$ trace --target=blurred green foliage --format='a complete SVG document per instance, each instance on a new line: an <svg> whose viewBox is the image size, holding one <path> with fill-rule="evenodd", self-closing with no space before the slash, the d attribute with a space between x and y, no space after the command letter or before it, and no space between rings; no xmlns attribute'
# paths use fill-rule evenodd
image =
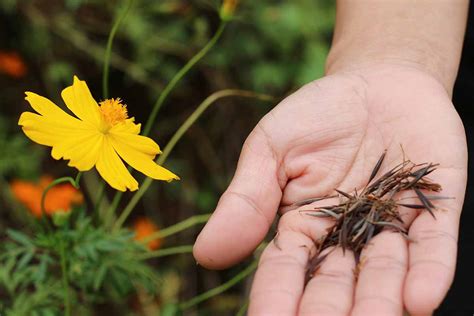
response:
<svg viewBox="0 0 474 316"><path fill-rule="evenodd" d="M0 51L19 52L28 70L26 77L16 78L0 72L2 95L0 99L0 183L3 193L8 192L8 181L13 178L36 178L45 171L59 176L72 175L65 162L54 162L42 149L28 140L16 125L21 112L29 108L24 101L24 91L34 91L51 99L61 106L60 91L71 83L74 74L87 81L95 98L100 100L102 68L107 37L114 19L124 8L125 0L0 0ZM280 99L302 85L322 76L332 33L335 9L332 0L272 0L244 1L239 4L236 18L229 24L217 46L185 78L167 101L154 127L152 137L163 145L194 108L208 95L220 89L238 88L271 94ZM132 9L117 34L111 58L110 95L124 99L131 114L140 122L145 122L153 103L165 85L186 62L205 45L219 24L218 13L221 2L217 0L135 0ZM180 175L183 181L163 186L155 183L135 214L149 216L162 226L167 226L195 214L211 212L233 173L240 149L246 136L260 118L271 108L267 105L235 98L220 101L193 126L169 159L168 167ZM9 239L14 241L4 243L0 263L0 311L14 315L31 315L30 311L41 311L41 315L55 315L59 310L49 307L63 300L57 271L50 273L52 261L57 263L57 243L46 238L19 237L21 225L10 216L2 216L0 227L20 228L10 232ZM126 280L135 272L152 273L146 266L127 258L114 247L133 248L126 230L117 235L109 236L83 219L77 218L77 225L82 225L75 236L56 236L74 249L74 256L68 259L73 264L70 277L76 287L92 292L112 284L114 290L126 292L133 286ZM242 268L219 273L204 271L196 267L192 258L182 256L160 260L156 265L163 280L157 284L146 283L156 277L143 277L143 288L156 289L167 311L172 311L179 291L179 299L188 299L220 284ZM244 286L199 306L199 315L234 315L244 300ZM167 246L192 243L197 231L189 231L165 240ZM103 266L106 257L129 261L126 267ZM3 195L0 206L5 212L18 212ZM104 300L113 300L118 296L110 288ZM19 291L23 288L24 295L15 296Z"/></svg>
<svg viewBox="0 0 474 316"><path fill-rule="evenodd" d="M6 315L61 315L60 310L51 307L61 306L66 294L61 279L62 279L60 262L61 248L69 250L66 262L69 267L68 271L69 287L76 291L68 290L74 305L82 307L81 315L93 314L92 307L105 302L117 308L127 308L127 302L121 299L139 287L151 295L160 288L159 278L155 271L137 255L143 253L144 248L133 240L133 235L128 229L111 234L102 228L94 226L83 210L75 210L67 221L52 233L45 231L39 233L33 238L18 230L7 229L9 240L1 245L0 266L0 313Z"/></svg>
<svg viewBox="0 0 474 316"><path fill-rule="evenodd" d="M334 5L330 0L266 1L242 1L234 21L229 27L221 44L211 53L200 67L201 76L205 76L209 85L218 85L221 77L225 76L225 82L238 87L282 94L323 75L325 58L333 25ZM100 75L100 67L84 67L84 63L94 63L101 66L105 39L110 28L111 18L123 8L123 1L73 0L63 1L39 0L33 1L9 0L2 2L0 8L7 19L20 15L27 23L12 23L13 34L3 35L16 37L10 41L10 48L22 51L28 59L42 69L43 74L49 85L62 86L69 82L73 73L95 77ZM126 25L119 33L117 46L121 49L115 49L111 66L127 76L122 80L133 80L150 87L154 84L152 95L157 93L156 89L168 81L192 54L206 43L216 26L216 12L220 1L193 1L171 0L164 1L136 0L132 10L127 18Z"/></svg>
<svg viewBox="0 0 474 316"><path fill-rule="evenodd" d="M12 175L25 179L33 179L38 178L39 174L38 173L41 160L43 156L43 151L38 147L32 147L29 141L22 134L16 133L11 133L12 128L10 122L7 121L5 117L0 117L0 154L0 178L5 178Z"/></svg>

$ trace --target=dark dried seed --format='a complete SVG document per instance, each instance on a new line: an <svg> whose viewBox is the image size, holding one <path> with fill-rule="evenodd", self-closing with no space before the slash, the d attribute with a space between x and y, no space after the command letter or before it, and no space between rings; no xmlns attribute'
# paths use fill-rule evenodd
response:
<svg viewBox="0 0 474 316"><path fill-rule="evenodd" d="M425 206L424 205L414 204L406 204L401 203L397 204L397 205L413 209L425 209Z"/></svg>
<svg viewBox="0 0 474 316"><path fill-rule="evenodd" d="M292 204L290 205L293 206L298 206L298 207L306 205L323 200L328 199L335 196L324 196L326 197L312 198L311 198L299 201Z"/></svg>
<svg viewBox="0 0 474 316"><path fill-rule="evenodd" d="M427 211L431 214L434 219L436 219L436 218L433 212L434 205L427 199L421 191L415 188L414 190L415 192L418 196L420 200L425 207Z"/></svg>
<svg viewBox="0 0 474 316"><path fill-rule="evenodd" d="M369 223L368 226L366 237L365 244L368 244L370 240L371 240L373 236L375 231L375 227L374 225Z"/></svg>
<svg viewBox="0 0 474 316"><path fill-rule="evenodd" d="M349 194L343 191L336 189L335 190L335 191L347 198L350 199L351 199L353 198L354 197Z"/></svg>
<svg viewBox="0 0 474 316"><path fill-rule="evenodd" d="M369 178L368 183L369 183L373 180L380 169L381 166L383 162L387 152L387 150L385 150L377 162Z"/></svg>

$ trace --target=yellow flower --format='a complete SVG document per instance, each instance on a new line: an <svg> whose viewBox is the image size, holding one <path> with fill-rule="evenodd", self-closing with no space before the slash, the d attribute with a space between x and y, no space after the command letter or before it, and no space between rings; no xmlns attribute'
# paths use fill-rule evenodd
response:
<svg viewBox="0 0 474 316"><path fill-rule="evenodd" d="M73 84L62 91L61 95L67 107L76 117L68 114L46 98L31 92L26 92L26 99L37 113L27 112L22 113L18 124L22 126L24 133L32 140L40 144L52 147L51 156L58 160L62 158L69 161L68 165L76 168L80 171L87 171L95 166L100 175L114 188L121 191L129 190L133 191L138 189L138 183L129 173L122 160L135 169L154 179L170 181L179 177L154 162L155 156L161 152L158 145L151 139L140 135L140 124L134 124L134 118L128 118L126 106L122 104L120 99L110 99L97 103L93 98L86 83L75 76Z"/></svg>

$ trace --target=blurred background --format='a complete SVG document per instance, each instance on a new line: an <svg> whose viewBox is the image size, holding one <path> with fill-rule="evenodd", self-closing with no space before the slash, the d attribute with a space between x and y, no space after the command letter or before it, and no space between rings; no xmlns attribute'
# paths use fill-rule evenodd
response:
<svg viewBox="0 0 474 316"><path fill-rule="evenodd" d="M45 175L56 177L74 175L64 161L53 161L47 148L36 145L24 136L17 124L20 113L29 109L24 97L24 91L33 91L50 99L62 107L60 91L71 83L74 74L87 82L96 100L102 99L101 92L102 69L108 33L117 14L123 9L125 1L73 0L0 0L0 189L0 230L10 227L21 228L28 220L29 213L20 207L11 193L10 185L13 180L36 180ZM255 1L240 1L235 20L228 25L221 39L204 60L197 65L175 89L159 114L150 136L163 147L196 106L210 94L221 89L238 88L273 95L278 101L304 84L322 76L333 28L335 5L332 0ZM157 97L167 83L186 62L207 43L219 24L218 12L221 2L216 0L136 0L116 36L111 57L109 97L121 97L128 106L129 113L139 122L145 122ZM239 98L225 98L213 105L188 132L172 153L165 166L181 176L181 181L168 184L155 182L128 222L144 215L162 228L194 215L212 212L220 196L232 177L242 144L254 126L275 104ZM152 260L159 272L164 285L161 291L163 301L185 300L219 285L241 271L244 265L220 272L214 272L198 267L190 254ZM249 282L247 281L200 305L192 312L198 315L234 315L245 303ZM167 247L193 243L200 226L161 241ZM93 178L85 177L84 181L94 187ZM122 205L130 199L131 194L125 194ZM111 189L105 193L111 199L113 193ZM86 194L86 203L92 204Z"/></svg>

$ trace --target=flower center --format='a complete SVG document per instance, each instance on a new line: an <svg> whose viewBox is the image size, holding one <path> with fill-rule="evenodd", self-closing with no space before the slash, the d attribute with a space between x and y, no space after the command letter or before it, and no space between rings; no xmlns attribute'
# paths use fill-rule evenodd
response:
<svg viewBox="0 0 474 316"><path fill-rule="evenodd" d="M108 125L113 126L117 124L125 121L128 117L126 106L125 104L122 104L122 100L119 98L115 99L107 99L99 103L100 105L99 109L104 120Z"/></svg>

